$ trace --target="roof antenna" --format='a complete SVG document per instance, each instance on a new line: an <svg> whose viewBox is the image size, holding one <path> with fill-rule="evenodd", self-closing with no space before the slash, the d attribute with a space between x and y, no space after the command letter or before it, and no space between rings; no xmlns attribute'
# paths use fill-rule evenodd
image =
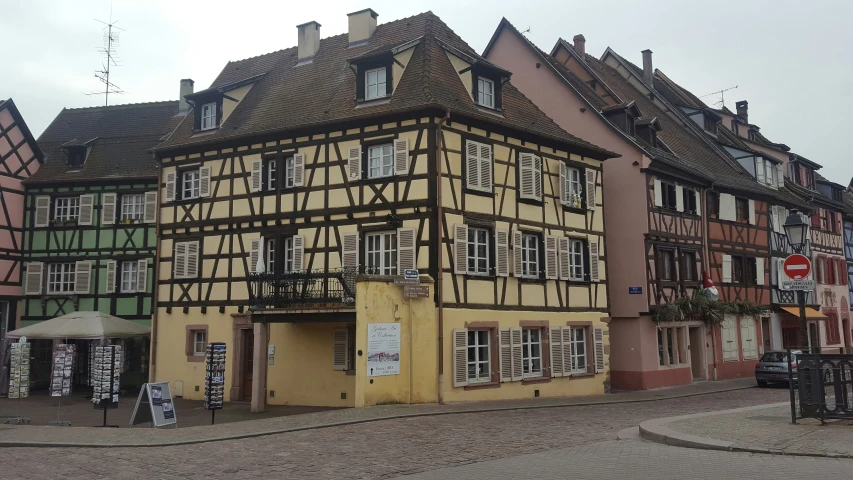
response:
<svg viewBox="0 0 853 480"><path fill-rule="evenodd" d="M719 105L721 109L725 107L724 97L724 93L727 91L736 89L740 86L735 85L734 86L722 89L722 90L709 93L704 95L698 98L703 98L709 96L719 94L721 99L713 104Z"/></svg>
<svg viewBox="0 0 853 480"><path fill-rule="evenodd" d="M122 94L126 93L118 86L110 82L110 73L111 67L115 67L122 66L118 63L119 59L116 50L119 44L119 32L125 30L116 26L118 20L112 21L112 6L111 4L110 19L108 23L97 19L94 20L105 25L103 39L103 48L96 50L105 56L106 62L102 66L100 70L96 70L94 76L100 80L104 85L103 91L99 91L87 93L86 95L105 95L105 106L107 106L110 93L115 94Z"/></svg>
<svg viewBox="0 0 853 480"><path fill-rule="evenodd" d="M530 32L531 31L531 27L529 25L526 30L522 31L521 34L524 35Z"/></svg>

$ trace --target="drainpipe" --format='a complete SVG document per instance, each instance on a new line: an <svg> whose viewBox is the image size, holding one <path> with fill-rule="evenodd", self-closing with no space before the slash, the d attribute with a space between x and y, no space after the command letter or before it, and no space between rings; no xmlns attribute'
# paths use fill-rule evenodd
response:
<svg viewBox="0 0 853 480"><path fill-rule="evenodd" d="M438 310L438 381L437 389L438 395L438 403L443 405L443 370L444 366L443 357L443 345L444 341L443 328L443 252L444 248L443 235L442 179L442 163L441 159L442 145L442 126L450 117L450 112L448 109L445 115L438 124L437 129L436 151L437 173L437 229L439 241L437 256L437 275L436 282Z"/></svg>
<svg viewBox="0 0 853 480"><path fill-rule="evenodd" d="M150 349L149 374L149 382L155 381L156 375L156 359L158 326L158 281L160 257L160 243L159 239L160 215L159 217L161 197L159 190L159 175L158 173L157 187L158 191L157 200L157 213L155 225L155 260L153 268L154 277L152 283L152 315Z"/></svg>
<svg viewBox="0 0 853 480"><path fill-rule="evenodd" d="M706 194L703 203L704 207L703 217L705 220L706 224L703 224L703 232L702 232L704 256L708 265L710 265L710 260L709 237L706 226L708 222L708 215L709 209L707 192L711 192L715 191L716 182L712 182L710 186L705 190ZM713 380L717 381L717 367L718 363L717 358L715 325L710 328L712 343Z"/></svg>

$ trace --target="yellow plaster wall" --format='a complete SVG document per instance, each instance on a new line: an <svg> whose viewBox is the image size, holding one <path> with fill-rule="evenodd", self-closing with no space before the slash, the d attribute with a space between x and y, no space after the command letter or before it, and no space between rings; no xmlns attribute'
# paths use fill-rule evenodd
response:
<svg viewBox="0 0 853 480"><path fill-rule="evenodd" d="M459 72L465 69L471 67L469 63L447 52L448 59L449 59L456 72ZM473 89L472 84L472 74L470 70L460 74L459 75L469 95L472 96Z"/></svg>
<svg viewBox="0 0 853 480"><path fill-rule="evenodd" d="M247 94L254 84L249 84L238 88L224 92L224 94L237 100L236 102L226 98L223 99L222 112L223 116L221 124L225 123L230 115L239 103Z"/></svg>
<svg viewBox="0 0 853 480"><path fill-rule="evenodd" d="M393 63L392 68L393 87L393 91L396 91L397 87L407 65L415 50L414 47L406 50L395 55L394 58L397 61Z"/></svg>

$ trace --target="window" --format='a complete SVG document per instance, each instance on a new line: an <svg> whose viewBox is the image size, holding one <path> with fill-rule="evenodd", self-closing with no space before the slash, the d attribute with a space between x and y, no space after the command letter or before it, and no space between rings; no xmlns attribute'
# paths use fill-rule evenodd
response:
<svg viewBox="0 0 853 480"><path fill-rule="evenodd" d="M488 275L489 271L489 230L482 228L468 227L468 241L467 245L468 251L468 273L474 275Z"/></svg>
<svg viewBox="0 0 853 480"><path fill-rule="evenodd" d="M142 222L144 214L144 194L127 194L121 196L121 220L123 221Z"/></svg>
<svg viewBox="0 0 853 480"><path fill-rule="evenodd" d="M367 233L365 243L366 273L378 275L397 275L397 236L396 232Z"/></svg>
<svg viewBox="0 0 853 480"><path fill-rule="evenodd" d="M742 284L744 281L744 257L732 256L731 258L732 272L731 277L732 283L738 284Z"/></svg>
<svg viewBox="0 0 853 480"><path fill-rule="evenodd" d="M539 239L538 235L526 233L522 235L522 277L527 278L539 278L539 253L538 249L539 243Z"/></svg>
<svg viewBox="0 0 853 480"><path fill-rule="evenodd" d="M266 176L265 182L266 184L266 190L271 191L275 190L277 186L277 159L271 159L267 161Z"/></svg>
<svg viewBox="0 0 853 480"><path fill-rule="evenodd" d="M490 355L490 330L469 330L467 333L468 337L467 346L467 357L468 383L487 382L491 380Z"/></svg>
<svg viewBox="0 0 853 480"><path fill-rule="evenodd" d="M284 184L285 188L290 188L294 187L294 169L295 161L293 156L291 156L287 158L286 157L285 161Z"/></svg>
<svg viewBox="0 0 853 480"><path fill-rule="evenodd" d="M818 283L826 283L825 278L825 267L824 258L818 255L816 263Z"/></svg>
<svg viewBox="0 0 853 480"><path fill-rule="evenodd" d="M468 188L489 193L492 193L492 156L491 145L475 142L467 139L466 144L466 160L465 164L466 174L466 185Z"/></svg>
<svg viewBox="0 0 853 480"><path fill-rule="evenodd" d="M217 106L216 102L203 104L201 112L201 130L207 130L211 129L216 128L217 124Z"/></svg>
<svg viewBox="0 0 853 480"><path fill-rule="evenodd" d="M582 208L583 197L582 178L580 169L568 167L566 169L565 186L565 190L567 193L569 205L576 208Z"/></svg>
<svg viewBox="0 0 853 480"><path fill-rule="evenodd" d="M121 276L120 291L123 293L131 293L137 291L138 265L137 261L125 261L121 263Z"/></svg>
<svg viewBox="0 0 853 480"><path fill-rule="evenodd" d="M386 70L385 66L380 68L372 69L365 71L365 100L370 100L385 97L387 93L386 74Z"/></svg>
<svg viewBox="0 0 853 480"><path fill-rule="evenodd" d="M661 249L658 254L659 258L660 278L664 281L676 281L675 272L675 256L673 250L665 249Z"/></svg>
<svg viewBox="0 0 853 480"><path fill-rule="evenodd" d="M581 240L569 239L569 246L568 254L569 260L569 274L570 280L579 281L584 281L584 257L583 253L584 249L584 242Z"/></svg>
<svg viewBox="0 0 853 480"><path fill-rule="evenodd" d="M368 178L378 178L392 176L394 172L393 157L393 148L392 144L387 144L383 145L373 146L368 149Z"/></svg>
<svg viewBox="0 0 853 480"><path fill-rule="evenodd" d="M697 207L697 200L698 192L692 189L688 188L683 188L682 191L684 211L687 213L695 214L699 214Z"/></svg>
<svg viewBox="0 0 853 480"><path fill-rule="evenodd" d="M674 184L667 183L661 182L662 203L662 207L666 209L677 210L676 188Z"/></svg>
<svg viewBox="0 0 853 480"><path fill-rule="evenodd" d="M777 186L776 173L776 167L772 162L765 160L764 164L765 172L765 184L769 186L775 187Z"/></svg>
<svg viewBox="0 0 853 480"><path fill-rule="evenodd" d="M181 186L181 199L194 199L200 196L200 170L189 170L184 172L183 171Z"/></svg>
<svg viewBox="0 0 853 480"><path fill-rule="evenodd" d="M75 289L75 281L76 267L75 263L54 263L48 265L48 294L74 293Z"/></svg>
<svg viewBox="0 0 853 480"><path fill-rule="evenodd" d="M717 133L717 120L709 115L705 114L704 117L704 129L710 133L715 134Z"/></svg>
<svg viewBox="0 0 853 480"><path fill-rule="evenodd" d="M709 213L710 218L719 218L720 206L720 200L719 193L709 191L707 195L707 202Z"/></svg>
<svg viewBox="0 0 853 480"><path fill-rule="evenodd" d="M207 338L207 332L203 330L192 331L193 348L192 352L194 356L206 356Z"/></svg>
<svg viewBox="0 0 853 480"><path fill-rule="evenodd" d="M757 284L757 265L756 258L752 257L747 257L743 259L746 269L744 281L744 284L751 285Z"/></svg>
<svg viewBox="0 0 853 480"><path fill-rule="evenodd" d="M697 256L696 252L690 251L682 251L683 267L683 281L696 281L698 277L696 271L697 260Z"/></svg>
<svg viewBox="0 0 853 480"><path fill-rule="evenodd" d="M633 137L636 133L636 120L634 116L630 114L626 114L626 133Z"/></svg>
<svg viewBox="0 0 853 480"><path fill-rule="evenodd" d="M586 328L582 327L572 327L570 332L571 352L571 369L572 373L588 373L587 365L586 332Z"/></svg>
<svg viewBox="0 0 853 480"><path fill-rule="evenodd" d="M68 221L75 221L79 218L80 204L80 197L63 197L55 199L54 218L55 221L63 222Z"/></svg>
<svg viewBox="0 0 853 480"><path fill-rule="evenodd" d="M687 344L685 338L686 327L658 327L658 343L659 365L663 366L683 364L688 362L687 353Z"/></svg>
<svg viewBox="0 0 853 480"><path fill-rule="evenodd" d="M827 344L840 344L841 340L840 329L839 329L837 316L834 312L829 312L825 315L829 318L825 323L826 328L826 332Z"/></svg>
<svg viewBox="0 0 853 480"><path fill-rule="evenodd" d="M173 274L175 279L188 279L197 277L200 260L200 244L198 240L193 241L175 242L174 246L173 269Z"/></svg>
<svg viewBox="0 0 853 480"><path fill-rule="evenodd" d="M294 269L294 254L293 237L289 236L283 239L283 268L284 272L292 272Z"/></svg>
<svg viewBox="0 0 853 480"><path fill-rule="evenodd" d="M735 198L736 216L736 222L749 222L749 200L742 198Z"/></svg>
<svg viewBox="0 0 853 480"><path fill-rule="evenodd" d="M265 242L265 247L264 252L266 263L266 272L271 273L275 272L275 238L266 238L264 244Z"/></svg>
<svg viewBox="0 0 853 480"><path fill-rule="evenodd" d="M494 81L482 77L478 77L477 82L478 104L490 108L494 108Z"/></svg>
<svg viewBox="0 0 853 480"><path fill-rule="evenodd" d="M542 330L538 328L526 328L522 330L522 347L523 351L522 355L523 375L525 378L542 376L542 353L541 344Z"/></svg>

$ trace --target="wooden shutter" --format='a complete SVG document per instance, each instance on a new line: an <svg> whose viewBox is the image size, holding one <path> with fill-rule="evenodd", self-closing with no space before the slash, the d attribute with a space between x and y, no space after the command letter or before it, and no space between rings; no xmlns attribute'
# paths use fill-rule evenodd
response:
<svg viewBox="0 0 853 480"><path fill-rule="evenodd" d="M774 205L770 207L771 220L772 224L771 226L771 230L778 233L782 233L780 231L781 224L780 223L780 216L781 214L779 206Z"/></svg>
<svg viewBox="0 0 853 480"><path fill-rule="evenodd" d="M508 277L509 275L509 232L506 230L496 230L495 233L496 244L495 261L496 261L495 272L497 276Z"/></svg>
<svg viewBox="0 0 853 480"><path fill-rule="evenodd" d="M305 168L305 155L302 153L298 153L293 156L294 169L293 172L293 183L294 187L300 187L304 186Z"/></svg>
<svg viewBox="0 0 853 480"><path fill-rule="evenodd" d="M339 328L334 330L333 335L333 370L343 371L347 369L348 349L348 328Z"/></svg>
<svg viewBox="0 0 853 480"><path fill-rule="evenodd" d="M519 381L523 379L523 353L522 332L522 328L518 327L510 328L511 344L512 370L512 381Z"/></svg>
<svg viewBox="0 0 853 480"><path fill-rule="evenodd" d="M199 196L205 198L210 196L211 178L211 166L203 166L199 168Z"/></svg>
<svg viewBox="0 0 853 480"><path fill-rule="evenodd" d="M593 330L594 354L595 358L595 373L605 373L605 359L604 357L605 353L603 335L603 327L594 327Z"/></svg>
<svg viewBox="0 0 853 480"><path fill-rule="evenodd" d="M600 278L599 253L599 244L595 241L589 241L590 279L591 282L599 282Z"/></svg>
<svg viewBox="0 0 853 480"><path fill-rule="evenodd" d="M563 350L563 343L561 331L561 327L549 327L550 358L551 360L551 377L560 377L564 375Z"/></svg>
<svg viewBox="0 0 853 480"><path fill-rule="evenodd" d="M755 258L756 264L756 285L765 285L765 259L760 257Z"/></svg>
<svg viewBox="0 0 853 480"><path fill-rule="evenodd" d="M468 385L467 358L467 329L463 328L453 329L453 387L463 387Z"/></svg>
<svg viewBox="0 0 853 480"><path fill-rule="evenodd" d="M259 238L250 240L249 268L249 273L257 273L257 265L259 258L261 249L263 245L263 237Z"/></svg>
<svg viewBox="0 0 853 480"><path fill-rule="evenodd" d="M662 185L660 179L654 179L654 203L656 207L662 207L663 203L662 198Z"/></svg>
<svg viewBox="0 0 853 480"><path fill-rule="evenodd" d="M519 153L519 197L525 199L537 199L535 192L535 182L534 178L535 174L535 170L534 166L535 160L535 156L529 153Z"/></svg>
<svg viewBox="0 0 853 480"><path fill-rule="evenodd" d="M361 169L362 149L361 145L356 146L348 149L348 172L350 181L356 181L361 179Z"/></svg>
<svg viewBox="0 0 853 480"><path fill-rule="evenodd" d="M466 182L468 188L477 189L481 189L479 171L480 167L479 150L479 144L468 140L466 142Z"/></svg>
<svg viewBox="0 0 853 480"><path fill-rule="evenodd" d="M251 192L257 192L261 191L263 183L263 168L262 170L263 161L259 159L252 161L251 166L251 177L250 188Z"/></svg>
<svg viewBox="0 0 853 480"><path fill-rule="evenodd" d="M752 225L756 225L755 201L751 199L749 200L748 201L748 205L749 223Z"/></svg>
<svg viewBox="0 0 853 480"><path fill-rule="evenodd" d="M293 257L293 271L304 270L304 236L300 235L295 235L292 237Z"/></svg>
<svg viewBox="0 0 853 480"><path fill-rule="evenodd" d="M117 193L102 193L101 198L102 207L101 214L102 212L101 224L104 225L115 224L116 221ZM147 201L146 203L146 215L147 213Z"/></svg>
<svg viewBox="0 0 853 480"><path fill-rule="evenodd" d="M359 232L348 232L342 234L342 248L341 259L342 267L347 268L357 268L359 265Z"/></svg>
<svg viewBox="0 0 853 480"><path fill-rule="evenodd" d="M846 265L845 261L840 258L835 259L837 265L836 269L837 273L837 285L847 285L847 280Z"/></svg>
<svg viewBox="0 0 853 480"><path fill-rule="evenodd" d="M726 361L737 360L738 358L737 332L735 322L731 317L727 317L721 324L723 360Z"/></svg>
<svg viewBox="0 0 853 480"><path fill-rule="evenodd" d="M720 220L731 221L736 221L735 197L729 194L721 193L719 196L720 205L719 212L719 216Z"/></svg>
<svg viewBox="0 0 853 480"><path fill-rule="evenodd" d="M92 225L93 221L94 199L94 194L86 194L79 197L79 210L78 225Z"/></svg>
<svg viewBox="0 0 853 480"><path fill-rule="evenodd" d="M740 321L741 323L741 339L743 358L746 359L752 359L757 357L757 352L755 338L755 323L752 317L742 317Z"/></svg>
<svg viewBox="0 0 853 480"><path fill-rule="evenodd" d="M406 269L417 269L416 256L416 230L413 228L397 228L397 246L398 250L397 261L397 269L398 275L402 275Z"/></svg>
<svg viewBox="0 0 853 480"><path fill-rule="evenodd" d="M454 274L463 274L467 273L468 263L467 254L468 228L466 224L454 224Z"/></svg>
<svg viewBox="0 0 853 480"><path fill-rule="evenodd" d="M37 196L35 199L35 206L34 227L45 227L49 225L50 213L50 206L51 200L49 196Z"/></svg>
<svg viewBox="0 0 853 480"><path fill-rule="evenodd" d="M559 275L558 267L559 263L557 243L557 237L549 235L546 235L544 240L545 252L545 265L546 279L558 279Z"/></svg>
<svg viewBox="0 0 853 480"><path fill-rule="evenodd" d="M147 283L148 263L147 259L142 259L137 261L138 266L137 279L137 292L143 293L147 291Z"/></svg>
<svg viewBox="0 0 853 480"><path fill-rule="evenodd" d="M596 210L596 194L597 172L596 170L587 168L585 171L586 189L586 202L588 210Z"/></svg>
<svg viewBox="0 0 853 480"><path fill-rule="evenodd" d="M512 232L513 238L513 263L514 271L513 273L515 277L521 277L523 272L522 261L522 232L516 230Z"/></svg>
<svg viewBox="0 0 853 480"><path fill-rule="evenodd" d="M479 168L480 182L480 188L484 191L491 192L493 187L493 176L492 171L493 167L492 158L492 149L491 145L480 144L479 147L480 152L479 159L480 164Z"/></svg>
<svg viewBox="0 0 853 480"><path fill-rule="evenodd" d="M24 291L25 295L39 295L42 293L44 264L41 262L31 262L26 265L24 280Z"/></svg>
<svg viewBox="0 0 853 480"><path fill-rule="evenodd" d="M200 262L200 256L199 241L187 242L186 257L187 258L186 265L186 276L189 278L194 278L198 276L198 271Z"/></svg>
<svg viewBox="0 0 853 480"><path fill-rule="evenodd" d="M177 242L175 244L173 262L173 277L176 279L181 279L187 276L186 270L187 260L187 242Z"/></svg>
<svg viewBox="0 0 853 480"><path fill-rule="evenodd" d="M175 200L176 186L176 172L170 172L165 175L165 201L170 202Z"/></svg>
<svg viewBox="0 0 853 480"><path fill-rule="evenodd" d="M702 211L700 197L701 199L700 191L698 190L693 190L693 193L695 197L696 209L696 215L701 216L702 216Z"/></svg>
<svg viewBox="0 0 853 480"><path fill-rule="evenodd" d="M542 169L542 165L543 159L537 155L534 159L534 192L537 200L541 200L543 192Z"/></svg>
<svg viewBox="0 0 853 480"><path fill-rule="evenodd" d="M563 356L563 368L564 376L570 376L574 370L572 352L571 333L572 335L571 327L561 327L562 342L563 350L562 354Z"/></svg>
<svg viewBox="0 0 853 480"><path fill-rule="evenodd" d="M732 260L730 255L723 255L722 260L722 283L732 283Z"/></svg>
<svg viewBox="0 0 853 480"><path fill-rule="evenodd" d="M409 149L407 137L402 139L397 139L393 142L394 152L394 156L395 174L400 175L407 175L409 170Z"/></svg>
<svg viewBox="0 0 853 480"><path fill-rule="evenodd" d="M675 190L676 188L676 210L679 212L683 212L684 210L683 194L684 188L680 185L676 185Z"/></svg>
<svg viewBox="0 0 853 480"><path fill-rule="evenodd" d="M146 223L156 223L158 206L157 205L157 199L158 191L151 191L144 194L144 208L143 221Z"/></svg>
<svg viewBox="0 0 853 480"><path fill-rule="evenodd" d="M117 261L112 260L108 260L106 263L105 291L107 293L114 293L116 289Z"/></svg>
<svg viewBox="0 0 853 480"><path fill-rule="evenodd" d="M500 367L500 382L509 382L513 380L512 375L512 346L510 328L504 328L499 330L499 345Z"/></svg>
<svg viewBox="0 0 853 480"><path fill-rule="evenodd" d="M778 164L774 167L776 168L777 182L777 187L780 187L778 188L784 187L784 169L782 165L783 164Z"/></svg>
<svg viewBox="0 0 853 480"><path fill-rule="evenodd" d="M570 257L569 253L570 245L570 237L561 237L558 239L559 245L559 280L569 280L571 272L570 271Z"/></svg>
<svg viewBox="0 0 853 480"><path fill-rule="evenodd" d="M756 180L760 183L765 183L766 181L764 162L763 158L757 156L755 162Z"/></svg>
<svg viewBox="0 0 853 480"><path fill-rule="evenodd" d="M90 261L77 261L75 264L75 294L88 294L90 289L92 265Z"/></svg>
<svg viewBox="0 0 853 480"><path fill-rule="evenodd" d="M568 175L568 168L565 163L559 161L560 169L560 201L564 206L569 204L568 194L569 194L566 184Z"/></svg>

